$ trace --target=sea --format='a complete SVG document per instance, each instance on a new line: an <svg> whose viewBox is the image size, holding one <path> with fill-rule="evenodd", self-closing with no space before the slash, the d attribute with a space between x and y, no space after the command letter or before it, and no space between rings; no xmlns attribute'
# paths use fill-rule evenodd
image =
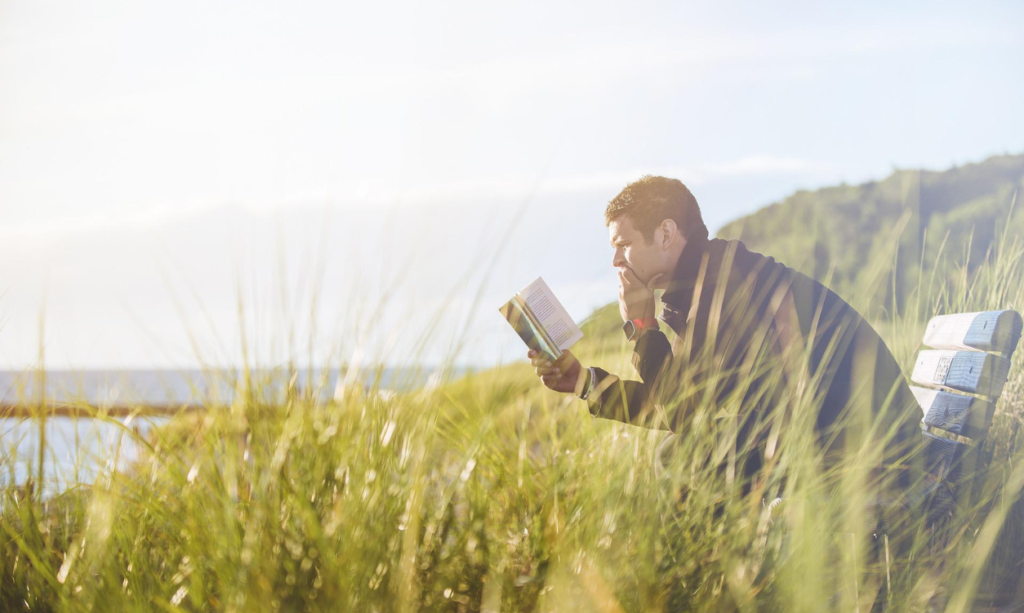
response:
<svg viewBox="0 0 1024 613"><path fill-rule="evenodd" d="M42 486L44 495L53 495L76 485L93 483L99 475L112 470L125 470L139 455L133 432L145 438L150 430L167 422L169 417L159 415L110 418L103 420L86 417L49 416L42 425L36 418L13 415L14 408L39 405L42 399L48 405L81 404L100 407L137 406L176 407L231 402L241 373L232 369L200 370L113 370L47 371L42 374L32 371L0 371L0 487L25 484L30 478L38 482L40 442L44 441ZM266 369L251 371L250 376L264 395L283 394L290 384L313 395L320 402L326 402L354 386L386 392L403 392L434 384L442 378L462 376L467 370L456 368L447 370L419 366L383 368L368 372L350 372L339 369Z"/></svg>

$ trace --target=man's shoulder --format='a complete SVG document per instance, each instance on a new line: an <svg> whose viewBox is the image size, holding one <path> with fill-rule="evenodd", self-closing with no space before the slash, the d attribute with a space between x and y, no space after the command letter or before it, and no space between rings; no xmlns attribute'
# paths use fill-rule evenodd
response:
<svg viewBox="0 0 1024 613"><path fill-rule="evenodd" d="M723 260L728 257L732 259L734 266L763 261L781 265L781 263L776 261L774 257L760 253L751 249L742 241L738 239L726 239L716 238L710 240L708 250L712 260Z"/></svg>
<svg viewBox="0 0 1024 613"><path fill-rule="evenodd" d="M817 307L827 313L846 318L853 316L862 317L850 303L824 283L808 275L777 260L773 256L754 251L741 241L736 239L712 239L711 251L715 259L723 261L727 254L731 254L733 269L740 272L740 279L744 275L756 275L761 284L784 285L792 294L795 300L807 306Z"/></svg>
<svg viewBox="0 0 1024 613"><path fill-rule="evenodd" d="M667 315L662 318L675 329L683 316L690 310L692 298L698 290L703 299L710 300L717 286L722 285L725 302L742 301L748 309L768 308L771 296L776 296L778 288L785 288L803 310L825 307L827 313L848 315L857 312L845 300L823 283L777 260L772 256L752 250L742 240L713 238L709 240L704 252L705 262L701 265L705 272L690 286L681 286L679 291L667 293L662 297Z"/></svg>
<svg viewBox="0 0 1024 613"><path fill-rule="evenodd" d="M810 287L819 288L834 295L839 298L827 285L778 260L773 256L756 251L748 247L743 241L736 239L717 239L710 240L712 257L721 261L728 255L732 256L733 267L755 271L759 274L770 275L789 282Z"/></svg>
<svg viewBox="0 0 1024 613"><path fill-rule="evenodd" d="M709 245L709 272L717 276L728 272L730 284L754 278L761 284L767 281L782 282L802 275L797 271L787 266L773 257L750 249L746 244L737 239L713 239Z"/></svg>

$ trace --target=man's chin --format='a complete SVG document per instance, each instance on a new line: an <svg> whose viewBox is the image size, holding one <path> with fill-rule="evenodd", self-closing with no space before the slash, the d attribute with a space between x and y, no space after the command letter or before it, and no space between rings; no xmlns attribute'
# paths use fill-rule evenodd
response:
<svg viewBox="0 0 1024 613"><path fill-rule="evenodd" d="M649 274L642 276L634 272L638 279L647 287L652 290L657 289L664 289L660 286L662 285L661 280L658 276L659 275Z"/></svg>

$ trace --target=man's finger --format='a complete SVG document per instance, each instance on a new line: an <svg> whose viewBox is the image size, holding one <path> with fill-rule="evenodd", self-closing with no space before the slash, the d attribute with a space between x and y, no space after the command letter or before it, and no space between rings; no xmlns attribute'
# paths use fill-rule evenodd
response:
<svg viewBox="0 0 1024 613"><path fill-rule="evenodd" d="M620 286L624 287L632 282L626 277L626 273L627 269L620 267L617 272L620 282Z"/></svg>
<svg viewBox="0 0 1024 613"><path fill-rule="evenodd" d="M620 271L620 278L624 285L633 286L638 286L647 287L632 270L624 267Z"/></svg>

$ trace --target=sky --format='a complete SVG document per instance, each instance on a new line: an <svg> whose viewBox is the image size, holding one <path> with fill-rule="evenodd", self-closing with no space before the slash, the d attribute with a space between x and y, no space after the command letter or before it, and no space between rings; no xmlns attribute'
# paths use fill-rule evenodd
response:
<svg viewBox="0 0 1024 613"><path fill-rule="evenodd" d="M799 190L882 178L897 168L941 169L1024 149L1024 87L1018 58L1024 57L1024 5L1018 2L531 3L305 2L89 2L0 0L0 363L0 369L180 367L258 362L351 360L489 365L521 358L520 343L497 313L498 306L538 276L543 276L577 321L617 296L602 210L627 182L647 173L677 177L692 189L712 230Z"/></svg>

